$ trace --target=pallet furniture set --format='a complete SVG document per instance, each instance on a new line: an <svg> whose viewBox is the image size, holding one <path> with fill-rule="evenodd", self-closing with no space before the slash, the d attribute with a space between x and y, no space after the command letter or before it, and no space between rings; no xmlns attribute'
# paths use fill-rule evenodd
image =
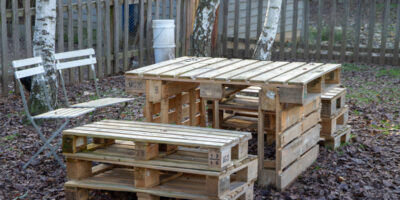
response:
<svg viewBox="0 0 400 200"><path fill-rule="evenodd" d="M246 200L253 199L253 191L254 183L257 178L257 157L248 155L248 142L251 138L251 133L223 130L142 122L121 121L113 120L106 120L63 131L62 149L67 161L67 171L68 181L65 185L67 199L88 199L88 189L135 192L139 200L156 199L163 197L186 199L241 199ZM161 145L170 145L175 147L164 151L160 149Z"/></svg>
<svg viewBox="0 0 400 200"><path fill-rule="evenodd" d="M206 126L206 112L211 109L210 119L214 128L223 128L231 121L234 126L239 120L258 128L258 181L260 185L272 184L281 189L287 187L296 177L316 160L319 150L318 142L320 138L321 95L340 85L340 64L306 63L302 62L277 62L219 58L197 57L182 57L176 59L152 65L131 71L126 73L126 89L128 93L134 94L146 93L145 117L149 123L158 120L162 123L175 123L182 124L182 111L185 106L189 106L186 125L195 125ZM271 158L264 158L265 139L268 144L275 143L275 156ZM240 91L253 86L258 86L257 95L243 95ZM184 104L181 99L185 94L189 94L188 101ZM246 127L242 122L240 126ZM245 119L250 119L247 123Z"/></svg>

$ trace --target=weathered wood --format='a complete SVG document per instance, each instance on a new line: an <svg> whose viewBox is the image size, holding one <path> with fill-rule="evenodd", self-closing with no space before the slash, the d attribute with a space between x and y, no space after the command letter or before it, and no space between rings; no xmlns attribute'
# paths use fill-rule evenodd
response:
<svg viewBox="0 0 400 200"><path fill-rule="evenodd" d="M327 118L322 117L321 126L322 124L321 135L334 135L335 132L342 126L346 125L348 120L348 111L349 111L347 106L345 106L339 113L338 115L333 117Z"/></svg>
<svg viewBox="0 0 400 200"><path fill-rule="evenodd" d="M292 56L291 56L294 61L296 59L297 51L297 31L298 13L298 8L299 0L294 0L293 3L293 13L292 30L292 37L291 46L292 44L291 52Z"/></svg>
<svg viewBox="0 0 400 200"><path fill-rule="evenodd" d="M152 43L153 39L152 34L153 33L152 28L152 0L147 0L147 6L146 29L146 61L147 65L154 63L152 53ZM165 16L164 9L163 11L163 19L165 19L164 14ZM166 3L166 0L163 1L163 7Z"/></svg>
<svg viewBox="0 0 400 200"><path fill-rule="evenodd" d="M73 27L74 29L73 22L73 15L72 0L69 0L68 3L68 50L70 51L74 50L74 32ZM71 69L68 71L68 75L69 79L68 83L71 84L75 83L75 69Z"/></svg>
<svg viewBox="0 0 400 200"><path fill-rule="evenodd" d="M1 34L1 47L2 67L2 96L4 96L8 93L9 89L8 84L9 77L8 66L9 66L8 61L8 43L7 34ZM1 19L6 19L6 1L0 1L0 7ZM0 27L1 29L1 33L7 33L7 25L6 20L2 20L0 21L1 25Z"/></svg>
<svg viewBox="0 0 400 200"><path fill-rule="evenodd" d="M345 10L343 15L342 24L342 31L341 48L340 53L341 57L340 58L341 62L344 62L346 57L347 41L347 36L348 20L350 13L350 1L345 1L344 4L344 8Z"/></svg>
<svg viewBox="0 0 400 200"><path fill-rule="evenodd" d="M79 0L77 1L78 5L78 13L77 11L78 17L77 23L78 27L77 29L78 41L78 49L82 49L83 47L83 23L82 6L82 0ZM82 67L80 67L78 71L79 72L79 76L78 83L83 81L84 77L84 68Z"/></svg>
<svg viewBox="0 0 400 200"><path fill-rule="evenodd" d="M336 16L336 12L337 2L338 1L334 0L332 2L330 17L329 28L328 45L328 59L332 60L333 58L333 47L335 43L335 32ZM292 29L295 30L297 29Z"/></svg>
<svg viewBox="0 0 400 200"><path fill-rule="evenodd" d="M246 4L246 25L245 42L245 57L248 58L251 56L250 49L250 35L251 17L251 7L252 1L247 1Z"/></svg>
<svg viewBox="0 0 400 200"><path fill-rule="evenodd" d="M394 46L394 51L393 56L394 54L393 61L393 65L398 65L399 63L399 52L400 34L400 1L398 0L397 3L397 10L396 27L396 32Z"/></svg>
<svg viewBox="0 0 400 200"><path fill-rule="evenodd" d="M26 56L28 57L32 57L33 55L32 46L32 42L31 19L32 19L30 7L30 1L28 0L24 0L24 5L23 3L25 15L25 40Z"/></svg>
<svg viewBox="0 0 400 200"><path fill-rule="evenodd" d="M303 29L304 33L304 59L307 60L309 59L309 24L310 6L310 1L306 1L308 0L304 1L304 11L303 9L304 15L303 14L304 18Z"/></svg>
<svg viewBox="0 0 400 200"><path fill-rule="evenodd" d="M139 21L140 19L139 26L139 65L141 68L144 64L143 61L145 54L145 52L143 48L143 44L145 39L144 34L144 0L139 0L140 8L140 14Z"/></svg>
<svg viewBox="0 0 400 200"><path fill-rule="evenodd" d="M384 4L383 19L381 37L381 44L380 49L381 47L380 54L380 63L381 65L385 64L385 60L386 54L385 50L386 50L387 37L388 25L390 18L390 11L391 1L389 0L385 0Z"/></svg>
<svg viewBox="0 0 400 200"><path fill-rule="evenodd" d="M114 60L113 66L114 64L113 72L116 73L120 71L119 57L118 54L120 50L120 45L119 47L120 41L120 18L121 20L119 9L120 11L120 7L119 0L114 0L113 13L112 18L113 16L113 29L114 27L113 34L114 44L113 51L114 55L113 62Z"/></svg>
<svg viewBox="0 0 400 200"><path fill-rule="evenodd" d="M58 36L57 41L58 39L58 52L63 52L64 50L64 25L63 12L64 14L63 5L63 1L58 1L57 4L57 11L58 17L57 15Z"/></svg>
<svg viewBox="0 0 400 200"><path fill-rule="evenodd" d="M87 25L86 23L87 29L87 48L92 48L93 44L93 36L92 19L92 2L87 2ZM93 72L88 66L86 69L87 76L88 74L88 79L93 79L97 76ZM99 68L99 66L96 67Z"/></svg>
<svg viewBox="0 0 400 200"><path fill-rule="evenodd" d="M13 15L12 22L12 29L13 35L12 33L13 45L13 49L14 59L18 59L20 56L20 39L19 22L19 18L17 8L18 10L18 0L13 0L11 1L12 5L12 11Z"/></svg>
<svg viewBox="0 0 400 200"><path fill-rule="evenodd" d="M239 0L235 0L235 13L238 13L235 15L234 28L234 42L233 49L234 47L233 57L237 58L238 56L238 45L239 29L239 12L240 2Z"/></svg>
<svg viewBox="0 0 400 200"><path fill-rule="evenodd" d="M283 56L285 56L284 51L285 53L285 36L286 30L285 32L286 24L286 16L287 4L287 0L282 0L281 14L280 23L281 21L280 28L280 42L279 53L279 57L282 61L285 57Z"/></svg>
<svg viewBox="0 0 400 200"><path fill-rule="evenodd" d="M225 1L220 2L223 3L223 15L222 19L223 19L222 25L223 23L222 32L222 51L224 55L226 55L227 49L227 38L228 22L228 18L229 2Z"/></svg>
<svg viewBox="0 0 400 200"><path fill-rule="evenodd" d="M360 37L361 20L362 0L358 0L357 2L357 6L355 20L355 24L354 29L355 27L354 36L355 40L354 45L354 61L357 62L359 61Z"/></svg>
<svg viewBox="0 0 400 200"><path fill-rule="evenodd" d="M103 65L103 58L102 43L103 45L102 38L102 25L101 23L97 23L96 34L96 57L99 63L98 64L98 77L102 78L103 76L104 78L105 71L104 69L105 65ZM102 1L98 0L96 2L96 20L98 21L102 21L102 13L101 2Z"/></svg>
<svg viewBox="0 0 400 200"><path fill-rule="evenodd" d="M110 19L111 21L110 1L105 1L105 49L106 67L106 74L109 75L113 72L112 63L111 58L112 60L111 51L112 51L111 48L111 24Z"/></svg>
<svg viewBox="0 0 400 200"><path fill-rule="evenodd" d="M318 9L317 26L317 33L316 50L315 59L319 60L321 56L321 48L322 30L322 20L323 4L323 0L318 0Z"/></svg>
<svg viewBox="0 0 400 200"><path fill-rule="evenodd" d="M369 13L370 17L369 15L368 35L368 43L367 45L369 58L368 59L369 63L370 61L371 63L372 57L373 41L375 24L376 12L376 0L370 0L369 5L370 3Z"/></svg>

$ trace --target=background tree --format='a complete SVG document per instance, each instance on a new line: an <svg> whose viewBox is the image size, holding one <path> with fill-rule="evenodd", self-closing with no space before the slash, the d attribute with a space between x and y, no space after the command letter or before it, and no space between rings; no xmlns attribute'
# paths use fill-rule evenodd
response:
<svg viewBox="0 0 400 200"><path fill-rule="evenodd" d="M271 56L272 54L271 50L277 33L278 26L280 15L281 10L282 0L269 0L268 3L267 10L263 27L262 31L257 42L257 43L256 47L254 51L253 58L259 60L271 60Z"/></svg>
<svg viewBox="0 0 400 200"><path fill-rule="evenodd" d="M32 79L32 83L29 101L31 112L35 114L40 113L47 111L46 93L42 88L48 88L48 93L50 97L52 107L55 108L57 104L57 88L58 90L56 72L54 66L55 42L56 20L56 0L36 0L36 10L33 43L33 56L42 56L44 63L44 67L46 71L45 78L41 80L39 77L35 77Z"/></svg>
<svg viewBox="0 0 400 200"><path fill-rule="evenodd" d="M214 24L216 17L216 11L220 4L220 0L200 0L199 4L196 10L196 16L195 21L192 38L192 54L195 56L210 56L211 54L212 36Z"/></svg>

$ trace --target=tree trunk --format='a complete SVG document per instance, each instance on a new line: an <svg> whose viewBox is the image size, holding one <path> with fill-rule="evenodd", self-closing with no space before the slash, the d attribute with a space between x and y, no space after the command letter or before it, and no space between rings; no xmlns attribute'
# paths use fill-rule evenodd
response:
<svg viewBox="0 0 400 200"><path fill-rule="evenodd" d="M256 46L253 56L254 59L261 60L271 60L272 51L271 51L276 35L277 32L280 15L281 10L282 0L269 0L266 14L262 32L261 33Z"/></svg>
<svg viewBox="0 0 400 200"><path fill-rule="evenodd" d="M57 90L58 88L56 74L54 63L55 45L56 17L56 0L36 0L36 14L34 30L33 47L33 56L40 56L43 58L44 66L46 72L43 80L37 76L34 77L32 81L32 88L29 101L31 112L32 114L36 114L44 112L48 110L47 103L49 98L52 107L55 108L57 104ZM50 96L46 98L46 92ZM43 90L47 88L48 92Z"/></svg>
<svg viewBox="0 0 400 200"><path fill-rule="evenodd" d="M201 0L196 11L196 17L192 39L192 52L194 56L210 56L211 54L212 34L213 30L213 26L216 16L216 11L219 5L220 0Z"/></svg>

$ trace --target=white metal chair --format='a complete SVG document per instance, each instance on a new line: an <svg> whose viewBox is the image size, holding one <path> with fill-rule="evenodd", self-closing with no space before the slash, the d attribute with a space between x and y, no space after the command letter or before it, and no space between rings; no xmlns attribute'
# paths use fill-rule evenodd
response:
<svg viewBox="0 0 400 200"><path fill-rule="evenodd" d="M54 110L51 106L49 96L48 87L43 88L45 93L46 99L46 103L50 111L45 113L34 116L30 114L23 86L20 79L27 77L38 76L42 79L44 79L45 70L42 64L42 57L36 57L27 59L20 60L16 60L11 63L15 71L15 75L19 88L21 95L22 100L25 111L28 118L38 133L40 137L44 144L30 159L23 167L25 169L44 149L48 146L51 152L50 152L61 166L65 167L62 160L56 153L57 147L53 147L50 143L69 123L69 119L78 117L86 114L95 110L96 109L90 108L62 108ZM64 119L66 121L53 133L47 141L41 129L35 121L39 119L50 120Z"/></svg>
<svg viewBox="0 0 400 200"><path fill-rule="evenodd" d="M127 103L134 100L133 98L100 98L101 96L98 86L96 75L95 65L97 62L95 57L95 53L94 49L90 48L90 49L79 50L60 53L55 54L56 68L59 73L64 95L66 99L67 106L77 108L99 108L113 105L122 103L126 103L125 104L124 108L119 110L122 111L127 105ZM95 88L96 94L97 99L86 102L70 105L68 98L67 91L65 85L65 83L62 72L63 70L78 67L88 66L89 65L94 77ZM67 60L69 61L62 61Z"/></svg>

